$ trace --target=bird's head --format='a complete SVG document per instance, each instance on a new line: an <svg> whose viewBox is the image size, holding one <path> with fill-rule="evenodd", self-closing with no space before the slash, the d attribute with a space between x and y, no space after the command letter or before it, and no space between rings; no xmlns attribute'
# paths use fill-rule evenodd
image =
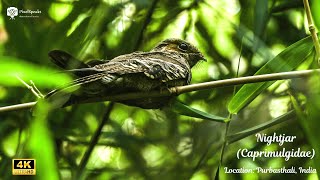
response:
<svg viewBox="0 0 320 180"><path fill-rule="evenodd" d="M158 51L173 52L181 54L182 56L186 58L188 62L190 67L193 67L198 61L203 60L207 61L206 60L201 52L193 45L186 41L179 39L173 38L169 38L171 39L167 39L161 42L155 47L151 50L154 51Z"/></svg>

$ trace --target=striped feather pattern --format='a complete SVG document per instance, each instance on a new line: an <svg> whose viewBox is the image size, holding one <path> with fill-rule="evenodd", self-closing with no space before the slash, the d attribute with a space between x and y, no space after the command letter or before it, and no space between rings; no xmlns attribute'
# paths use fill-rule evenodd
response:
<svg viewBox="0 0 320 180"><path fill-rule="evenodd" d="M74 93L65 98L71 98L63 105L69 105L80 100L84 100L93 96L100 97L107 93L107 95L127 92L134 92L147 91L169 87L189 84L191 80L191 68L204 56L194 46L180 39L168 39L158 44L151 52L136 52L129 54L122 55L110 60L105 60L83 65L81 62L72 62L75 58L65 52L57 50L49 54L51 58L56 58L53 62L57 63L60 67L64 68L70 73L74 74L77 78L73 81L56 90L49 93L47 97L52 96L56 93L62 90L74 87L82 87ZM157 108L166 104L170 97L166 98L159 98L124 101L121 103L146 108ZM80 64L80 69L70 69L68 64Z"/></svg>

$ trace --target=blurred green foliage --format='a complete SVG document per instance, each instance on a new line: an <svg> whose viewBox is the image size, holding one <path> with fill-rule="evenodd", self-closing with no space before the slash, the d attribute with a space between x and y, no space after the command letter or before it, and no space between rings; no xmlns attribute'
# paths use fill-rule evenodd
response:
<svg viewBox="0 0 320 180"><path fill-rule="evenodd" d="M318 30L320 27L320 11L319 13L320 5L320 1L314 0L312 0L311 3L312 3L311 6L312 4L311 9L312 13L315 24L315 25L317 28Z"/></svg>
<svg viewBox="0 0 320 180"><path fill-rule="evenodd" d="M217 175L222 179L272 179L287 178L293 176L288 174L229 174L224 172L224 167L233 168L280 167L319 167L319 161L314 161L307 158L291 158L288 162L281 158L260 158L255 161L249 158L236 158L237 150L245 148L258 151L302 148L308 150L315 149L319 159L319 133L316 129L319 125L319 107L318 76L312 80L292 80L277 81L269 87L265 86L251 98L249 91L244 92L240 98L250 97L250 100L240 102L236 95L232 101L234 87L225 87L183 94L177 98L198 115L192 117L178 106L165 108L160 110L146 110L114 103L109 115L106 110L112 103L106 102L77 105L49 112L44 102L33 109L35 117L29 110L0 113L0 177L4 179L18 179L22 177L11 175L11 158L37 158L37 175L29 178L42 179L75 179L79 174L81 179L194 179L198 180L213 179ZM16 75L28 83L31 79L43 94L64 83L70 79L50 62L47 53L54 49L62 49L85 61L92 59L111 59L119 55L139 50L148 51L157 43L166 38L173 37L186 39L198 47L205 55L208 61L199 63L192 71L193 75L192 83L211 81L236 77L238 62L240 56L239 76L249 76L259 72L267 73L315 68L310 38L302 39L308 36L302 1L296 0L289 1L277 0L270 1L226 0L222 1L202 0L181 0L177 1L161 0L70 0L42 1L38 0L12 1L5 0L0 2L0 106L5 106L38 100L35 96L17 80ZM259 129L264 133L272 135L274 133L298 136L295 141L281 146L274 144L267 147L265 143L257 142L254 131ZM41 14L32 14L39 17L16 17L12 20L7 15L7 7L16 7L20 9L40 10ZM227 136L225 133L226 123L204 120L211 119L225 120L220 117L232 117ZM320 11L317 0L311 4L316 24L319 29L317 15ZM90 142L104 118L108 118L98 135L98 143ZM293 175L298 179L318 179L316 174L298 174ZM87 162L83 160L88 147L94 147ZM227 145L223 153L222 145L229 141L228 137L240 139ZM284 118L276 118L292 110L299 111ZM253 131L245 138L236 135L249 132L245 130ZM222 153L224 157L219 172L217 172ZM260 84L252 84L250 89L260 88ZM230 100L229 110L238 114L230 116L228 107ZM271 66L266 70L264 65L268 62ZM79 173L80 165L86 168Z"/></svg>

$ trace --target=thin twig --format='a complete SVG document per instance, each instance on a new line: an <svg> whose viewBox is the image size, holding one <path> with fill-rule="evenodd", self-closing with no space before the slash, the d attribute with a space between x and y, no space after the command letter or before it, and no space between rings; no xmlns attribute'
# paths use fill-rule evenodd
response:
<svg viewBox="0 0 320 180"><path fill-rule="evenodd" d="M85 172L86 171L84 171L89 159L92 152L94 148L98 142L100 136L102 132L102 129L109 119L109 114L110 116L111 111L113 108L114 103L110 103L98 127L91 139L91 141L82 159L81 160L79 167L76 174L75 179L80 179L84 178L82 177Z"/></svg>
<svg viewBox="0 0 320 180"><path fill-rule="evenodd" d="M40 91L36 88L35 89L35 85L33 84L31 86L28 84L18 76L15 77L24 85L38 98L42 98L44 96L40 93L41 94L37 93ZM30 82L34 83L32 81Z"/></svg>
<svg viewBox="0 0 320 180"><path fill-rule="evenodd" d="M312 16L308 0L303 0L304 6L306 13L309 29L310 32L312 37L315 48L316 54L316 59L318 62L319 67L320 65L320 46L316 31L312 18Z"/></svg>
<svg viewBox="0 0 320 180"><path fill-rule="evenodd" d="M92 138L88 148L85 153L82 159L81 160L79 167L76 174L75 179L83 179L83 175L85 171L84 171L90 157L94 148L98 143L99 138L102 132L102 129L109 119L110 114L113 108L114 104L115 103L111 102L108 107L99 126L95 132ZM152 15L155 9L158 0L154 0L148 12L145 20L139 35L138 38L137 42L134 49L135 51L138 50L143 38L144 32L151 20Z"/></svg>
<svg viewBox="0 0 320 180"><path fill-rule="evenodd" d="M32 87L32 88L37 94L40 98L44 98L45 97L36 86L34 82L31 80L30 79L30 83Z"/></svg>
<svg viewBox="0 0 320 180"><path fill-rule="evenodd" d="M24 103L20 104L7 106L3 107L0 107L0 113L3 112L17 111L22 110L29 109L33 107L37 102L27 102L29 103Z"/></svg>
<svg viewBox="0 0 320 180"><path fill-rule="evenodd" d="M222 80L213 81L182 86L173 87L171 88L162 90L161 92L157 91L152 91L147 94L143 92L135 93L129 93L110 96L100 97L96 98L88 99L82 102L75 102L75 104L84 103L88 103L100 101L119 101L136 99L156 97L161 97L174 95L178 95L189 92L201 90L211 89L221 87L231 86L244 84L261 82L277 80L291 79L298 78L308 77L314 73L320 73L320 69L316 69L314 70L308 70L296 71L276 73L259 75L250 76L246 77L234 78Z"/></svg>
<svg viewBox="0 0 320 180"><path fill-rule="evenodd" d="M167 96L178 95L189 92L201 90L211 89L221 87L231 86L245 84L263 82L268 81L281 80L288 79L301 78L307 77L315 73L320 73L320 69L316 69L312 70L306 70L286 72L267 74L244 77L234 78L222 80L213 81L182 86L173 87L168 89L164 89L160 91L151 91L147 93L143 92L128 93L110 96L98 97L89 99L82 101L74 102L74 104L92 103L96 102L109 101L119 102L120 101L137 99L157 97L163 97ZM9 106L4 107L0 107L0 112L10 111L31 108L36 102L27 103Z"/></svg>

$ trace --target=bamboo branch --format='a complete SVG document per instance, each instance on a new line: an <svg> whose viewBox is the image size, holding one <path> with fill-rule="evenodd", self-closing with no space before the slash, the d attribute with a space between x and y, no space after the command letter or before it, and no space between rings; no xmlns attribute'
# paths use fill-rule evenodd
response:
<svg viewBox="0 0 320 180"><path fill-rule="evenodd" d="M213 81L182 86L173 87L160 91L162 92L156 91L152 91L147 93L143 92L128 93L110 96L99 97L88 99L83 101L75 102L74 104L92 103L96 102L109 101L119 102L120 101L136 99L149 98L155 97L176 96L185 93L194 91L210 89L221 87L231 86L243 84L254 83L269 81L289 79L300 78L304 78L309 76L315 73L320 73L320 69L315 69L313 70L306 70L286 72L267 74L244 77L234 78L222 80ZM8 106L4 107L0 107L0 113L2 112L26 109L33 107L37 102L30 102L28 103Z"/></svg>
<svg viewBox="0 0 320 180"><path fill-rule="evenodd" d="M102 133L102 129L109 119L109 117L114 105L111 102L108 107L97 129L93 135L90 141L90 143L82 158L77 171L76 175L74 179L82 179L83 174L86 172L85 169L90 157L92 152L93 152L95 146L98 144L99 138L100 137Z"/></svg>
<svg viewBox="0 0 320 180"><path fill-rule="evenodd" d="M303 0L304 6L306 13L309 29L310 32L312 37L315 48L316 54L316 59L318 62L319 67L320 65L320 46L319 42L315 28L314 24L313 23L312 16L308 0Z"/></svg>
<svg viewBox="0 0 320 180"><path fill-rule="evenodd" d="M0 114L1 112L16 111L21 110L28 109L32 108L37 102L27 102L29 103L24 103L20 104L7 106L3 107L0 107Z"/></svg>
<svg viewBox="0 0 320 180"><path fill-rule="evenodd" d="M38 98L42 98L44 97L39 90L38 90L33 82L34 81L30 81L31 85L30 85L24 81L18 76L15 77L25 86Z"/></svg>

